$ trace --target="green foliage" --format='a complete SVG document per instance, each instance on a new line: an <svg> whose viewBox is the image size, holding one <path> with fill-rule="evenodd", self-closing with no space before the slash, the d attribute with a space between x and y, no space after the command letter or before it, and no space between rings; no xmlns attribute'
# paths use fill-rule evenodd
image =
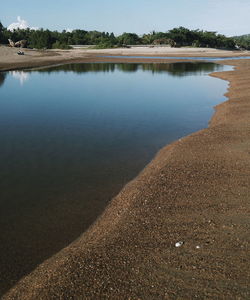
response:
<svg viewBox="0 0 250 300"><path fill-rule="evenodd" d="M113 33L94 31L88 31L77 29L70 32L63 30L62 32L39 29L40 30L32 30L28 29L22 30L20 29L12 31L8 31L0 22L0 43L8 44L8 39L11 39L15 42L24 39L28 41L28 47L40 49L45 48L51 49L52 48L69 49L69 45L93 45L97 48L111 48L119 46L153 44L168 44L172 47L192 46L193 47L208 47L217 48L234 49L237 41L237 43L240 47L248 50L250 46L250 37L248 36L229 38L214 32L199 30L190 30L184 27L174 28L166 32L150 32L152 33L142 35L141 37L134 33L124 33L121 35L116 37Z"/></svg>
<svg viewBox="0 0 250 300"><path fill-rule="evenodd" d="M56 42L52 44L52 48L55 49L71 49L73 48L65 43L61 42L57 40Z"/></svg>
<svg viewBox="0 0 250 300"><path fill-rule="evenodd" d="M148 42L155 44L160 44L160 41L167 40L171 46L178 47L186 46L199 47L207 47L218 48L235 49L235 42L233 38L228 38L223 35L220 35L215 32L206 31L198 30L190 30L183 27L174 28L165 33L161 32L155 33L157 32L153 32L147 35L143 35L142 40L145 45Z"/></svg>
<svg viewBox="0 0 250 300"><path fill-rule="evenodd" d="M235 40L237 45L238 45L238 47L246 50L250 50L250 34L246 34L246 35L239 36L235 36L234 39Z"/></svg>
<svg viewBox="0 0 250 300"><path fill-rule="evenodd" d="M0 43L4 42L4 38L5 40L4 35L5 29L1 22L0 23Z"/></svg>
<svg viewBox="0 0 250 300"><path fill-rule="evenodd" d="M4 27L0 21L0 32L1 34L4 30Z"/></svg>
<svg viewBox="0 0 250 300"><path fill-rule="evenodd" d="M134 45L141 44L141 40L137 34L133 33L124 33L116 39L118 39L119 46L120 45Z"/></svg>
<svg viewBox="0 0 250 300"><path fill-rule="evenodd" d="M41 29L42 30L34 30L30 31L30 35L27 37L28 41L30 47L39 49L46 48L52 48L52 45L55 41L50 31Z"/></svg>
<svg viewBox="0 0 250 300"><path fill-rule="evenodd" d="M112 43L108 41L105 41L100 43L97 45L93 47L96 49L102 49L113 48L115 47Z"/></svg>

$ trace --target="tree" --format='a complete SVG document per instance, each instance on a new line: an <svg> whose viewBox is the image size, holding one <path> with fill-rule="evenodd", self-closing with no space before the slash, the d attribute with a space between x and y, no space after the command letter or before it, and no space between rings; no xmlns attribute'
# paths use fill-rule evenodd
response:
<svg viewBox="0 0 250 300"><path fill-rule="evenodd" d="M140 43L140 39L138 35L134 33L123 33L122 35L118 37L119 44L122 45L122 44L129 45L135 45Z"/></svg>
<svg viewBox="0 0 250 300"><path fill-rule="evenodd" d="M0 43L2 43L3 39L3 34L4 28L0 20Z"/></svg>

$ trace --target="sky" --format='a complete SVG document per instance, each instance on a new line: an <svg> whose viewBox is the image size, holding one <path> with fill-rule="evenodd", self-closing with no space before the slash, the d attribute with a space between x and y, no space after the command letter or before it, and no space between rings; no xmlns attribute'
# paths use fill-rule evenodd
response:
<svg viewBox="0 0 250 300"><path fill-rule="evenodd" d="M250 24L249 20L250 12L250 0L7 0L0 0L0 20L5 27L18 25L12 23L17 23L21 26L35 28L42 28L60 31L64 29L69 30L76 29L95 30L109 32L114 32L116 35L125 32L133 32L139 34L148 33L154 30L165 32L175 27L182 26L191 29L201 29L211 31L216 31L227 36L246 34L250 33Z"/></svg>

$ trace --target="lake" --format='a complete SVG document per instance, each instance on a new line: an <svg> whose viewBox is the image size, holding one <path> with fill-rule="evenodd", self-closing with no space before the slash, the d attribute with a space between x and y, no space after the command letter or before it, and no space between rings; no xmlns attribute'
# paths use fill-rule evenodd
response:
<svg viewBox="0 0 250 300"><path fill-rule="evenodd" d="M227 91L228 82L208 76L210 72L228 70L232 67L219 65L209 62L193 62L195 63L127 64L96 63L86 64L71 64L28 71L16 71L0 73L0 264L0 295L24 275L30 272L37 265L70 243L89 227L102 212L107 204L127 182L136 176L163 146L175 140L206 127L214 111L214 106L227 99L222 95Z"/></svg>

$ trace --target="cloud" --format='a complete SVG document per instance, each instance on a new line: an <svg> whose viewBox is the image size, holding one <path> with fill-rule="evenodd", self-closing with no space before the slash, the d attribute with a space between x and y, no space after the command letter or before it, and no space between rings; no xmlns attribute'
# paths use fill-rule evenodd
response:
<svg viewBox="0 0 250 300"><path fill-rule="evenodd" d="M10 24L7 29L11 31L13 31L15 29L26 29L28 28L36 30L39 28L35 27L30 27L27 21L26 20L22 20L20 16L17 17L17 22L15 23Z"/></svg>

